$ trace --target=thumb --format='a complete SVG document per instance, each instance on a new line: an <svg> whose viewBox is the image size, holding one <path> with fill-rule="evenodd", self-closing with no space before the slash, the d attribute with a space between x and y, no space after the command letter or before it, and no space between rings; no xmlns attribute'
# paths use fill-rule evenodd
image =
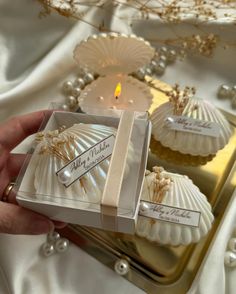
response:
<svg viewBox="0 0 236 294"><path fill-rule="evenodd" d="M0 233L19 234L25 234L29 235L38 234L42 234L47 233L54 229L54 225L52 221L45 217L41 215L31 211L25 208L12 204L0 202Z"/></svg>

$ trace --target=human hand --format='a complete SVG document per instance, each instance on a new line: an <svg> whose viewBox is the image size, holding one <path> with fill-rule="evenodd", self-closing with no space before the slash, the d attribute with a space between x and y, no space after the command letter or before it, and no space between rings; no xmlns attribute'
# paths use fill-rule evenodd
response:
<svg viewBox="0 0 236 294"><path fill-rule="evenodd" d="M13 178L16 178L21 168L25 158L25 156L21 154L14 154L10 153L21 141L38 130L45 116L52 113L49 111L40 111L25 115L16 117L0 125L0 200L3 200L4 191ZM46 217L24 208L17 205L15 195L13 192L9 194L8 203L0 201L0 233L21 234L40 234L47 233L52 230L53 230L54 226L59 227L64 226L64 223L57 222L53 222Z"/></svg>

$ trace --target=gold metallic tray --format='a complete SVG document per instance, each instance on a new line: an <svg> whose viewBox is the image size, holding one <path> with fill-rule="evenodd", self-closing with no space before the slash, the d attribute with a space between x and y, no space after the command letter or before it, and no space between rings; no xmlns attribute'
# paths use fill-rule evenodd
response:
<svg viewBox="0 0 236 294"><path fill-rule="evenodd" d="M208 235L197 244L186 246L170 247L172 246L161 246L150 242L140 237L108 232L76 226L69 227L78 234L83 241L81 246L82 248L105 264L113 268L115 260L122 257L126 258L130 263L131 267L131 271L127 274L126 278L149 293L186 293L191 284L211 242L224 214L224 212L236 186L236 130L235 117L228 117L233 130L233 134L228 144L223 150L219 151L215 157L205 165L195 167L186 165L175 164L161 160L158 156L151 153L149 154L148 165L149 170L154 165L162 166L170 171L188 175L207 197L212 206L215 219L213 226ZM167 86L156 80L152 87L154 98L154 102L150 110L151 111L158 105L166 101L166 96L161 92L153 88L166 89Z"/></svg>

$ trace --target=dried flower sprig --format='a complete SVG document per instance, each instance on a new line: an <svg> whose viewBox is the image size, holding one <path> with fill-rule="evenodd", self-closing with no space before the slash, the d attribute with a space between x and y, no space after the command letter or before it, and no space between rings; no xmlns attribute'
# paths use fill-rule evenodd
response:
<svg viewBox="0 0 236 294"><path fill-rule="evenodd" d="M58 129L58 130L42 132L37 133L35 139L36 143L41 143L40 146L38 153L41 155L45 155L46 154L55 156L60 159L65 163L71 160L71 156L72 158L76 155L72 154L68 154L65 150L64 146L66 145L64 144L73 144L74 140L74 136L69 136L65 139L64 137L60 136L60 133L64 131L67 127L63 126Z"/></svg>
<svg viewBox="0 0 236 294"><path fill-rule="evenodd" d="M174 115L182 115L183 112L185 108L188 103L190 98L195 95L196 91L197 90L193 87L189 87L187 86L182 90L181 90L179 85L177 84L175 84L172 89L172 90L166 92L167 97L168 95L169 101L173 104L174 110Z"/></svg>
<svg viewBox="0 0 236 294"><path fill-rule="evenodd" d="M153 166L153 171L155 174L155 178L153 182L151 184L150 189L153 189L154 193L153 194L151 198L150 196L150 191L149 193L150 201L157 203L162 203L164 197L171 186L172 180L169 176L164 173L164 168L155 166L154 168Z"/></svg>

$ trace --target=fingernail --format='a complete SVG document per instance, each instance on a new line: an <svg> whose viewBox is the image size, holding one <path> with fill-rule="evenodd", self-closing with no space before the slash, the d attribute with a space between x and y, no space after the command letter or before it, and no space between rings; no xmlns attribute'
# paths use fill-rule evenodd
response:
<svg viewBox="0 0 236 294"><path fill-rule="evenodd" d="M53 222L52 222L48 220L38 220L33 223L32 224L32 233L35 234L43 234L48 233L54 229L54 226Z"/></svg>

